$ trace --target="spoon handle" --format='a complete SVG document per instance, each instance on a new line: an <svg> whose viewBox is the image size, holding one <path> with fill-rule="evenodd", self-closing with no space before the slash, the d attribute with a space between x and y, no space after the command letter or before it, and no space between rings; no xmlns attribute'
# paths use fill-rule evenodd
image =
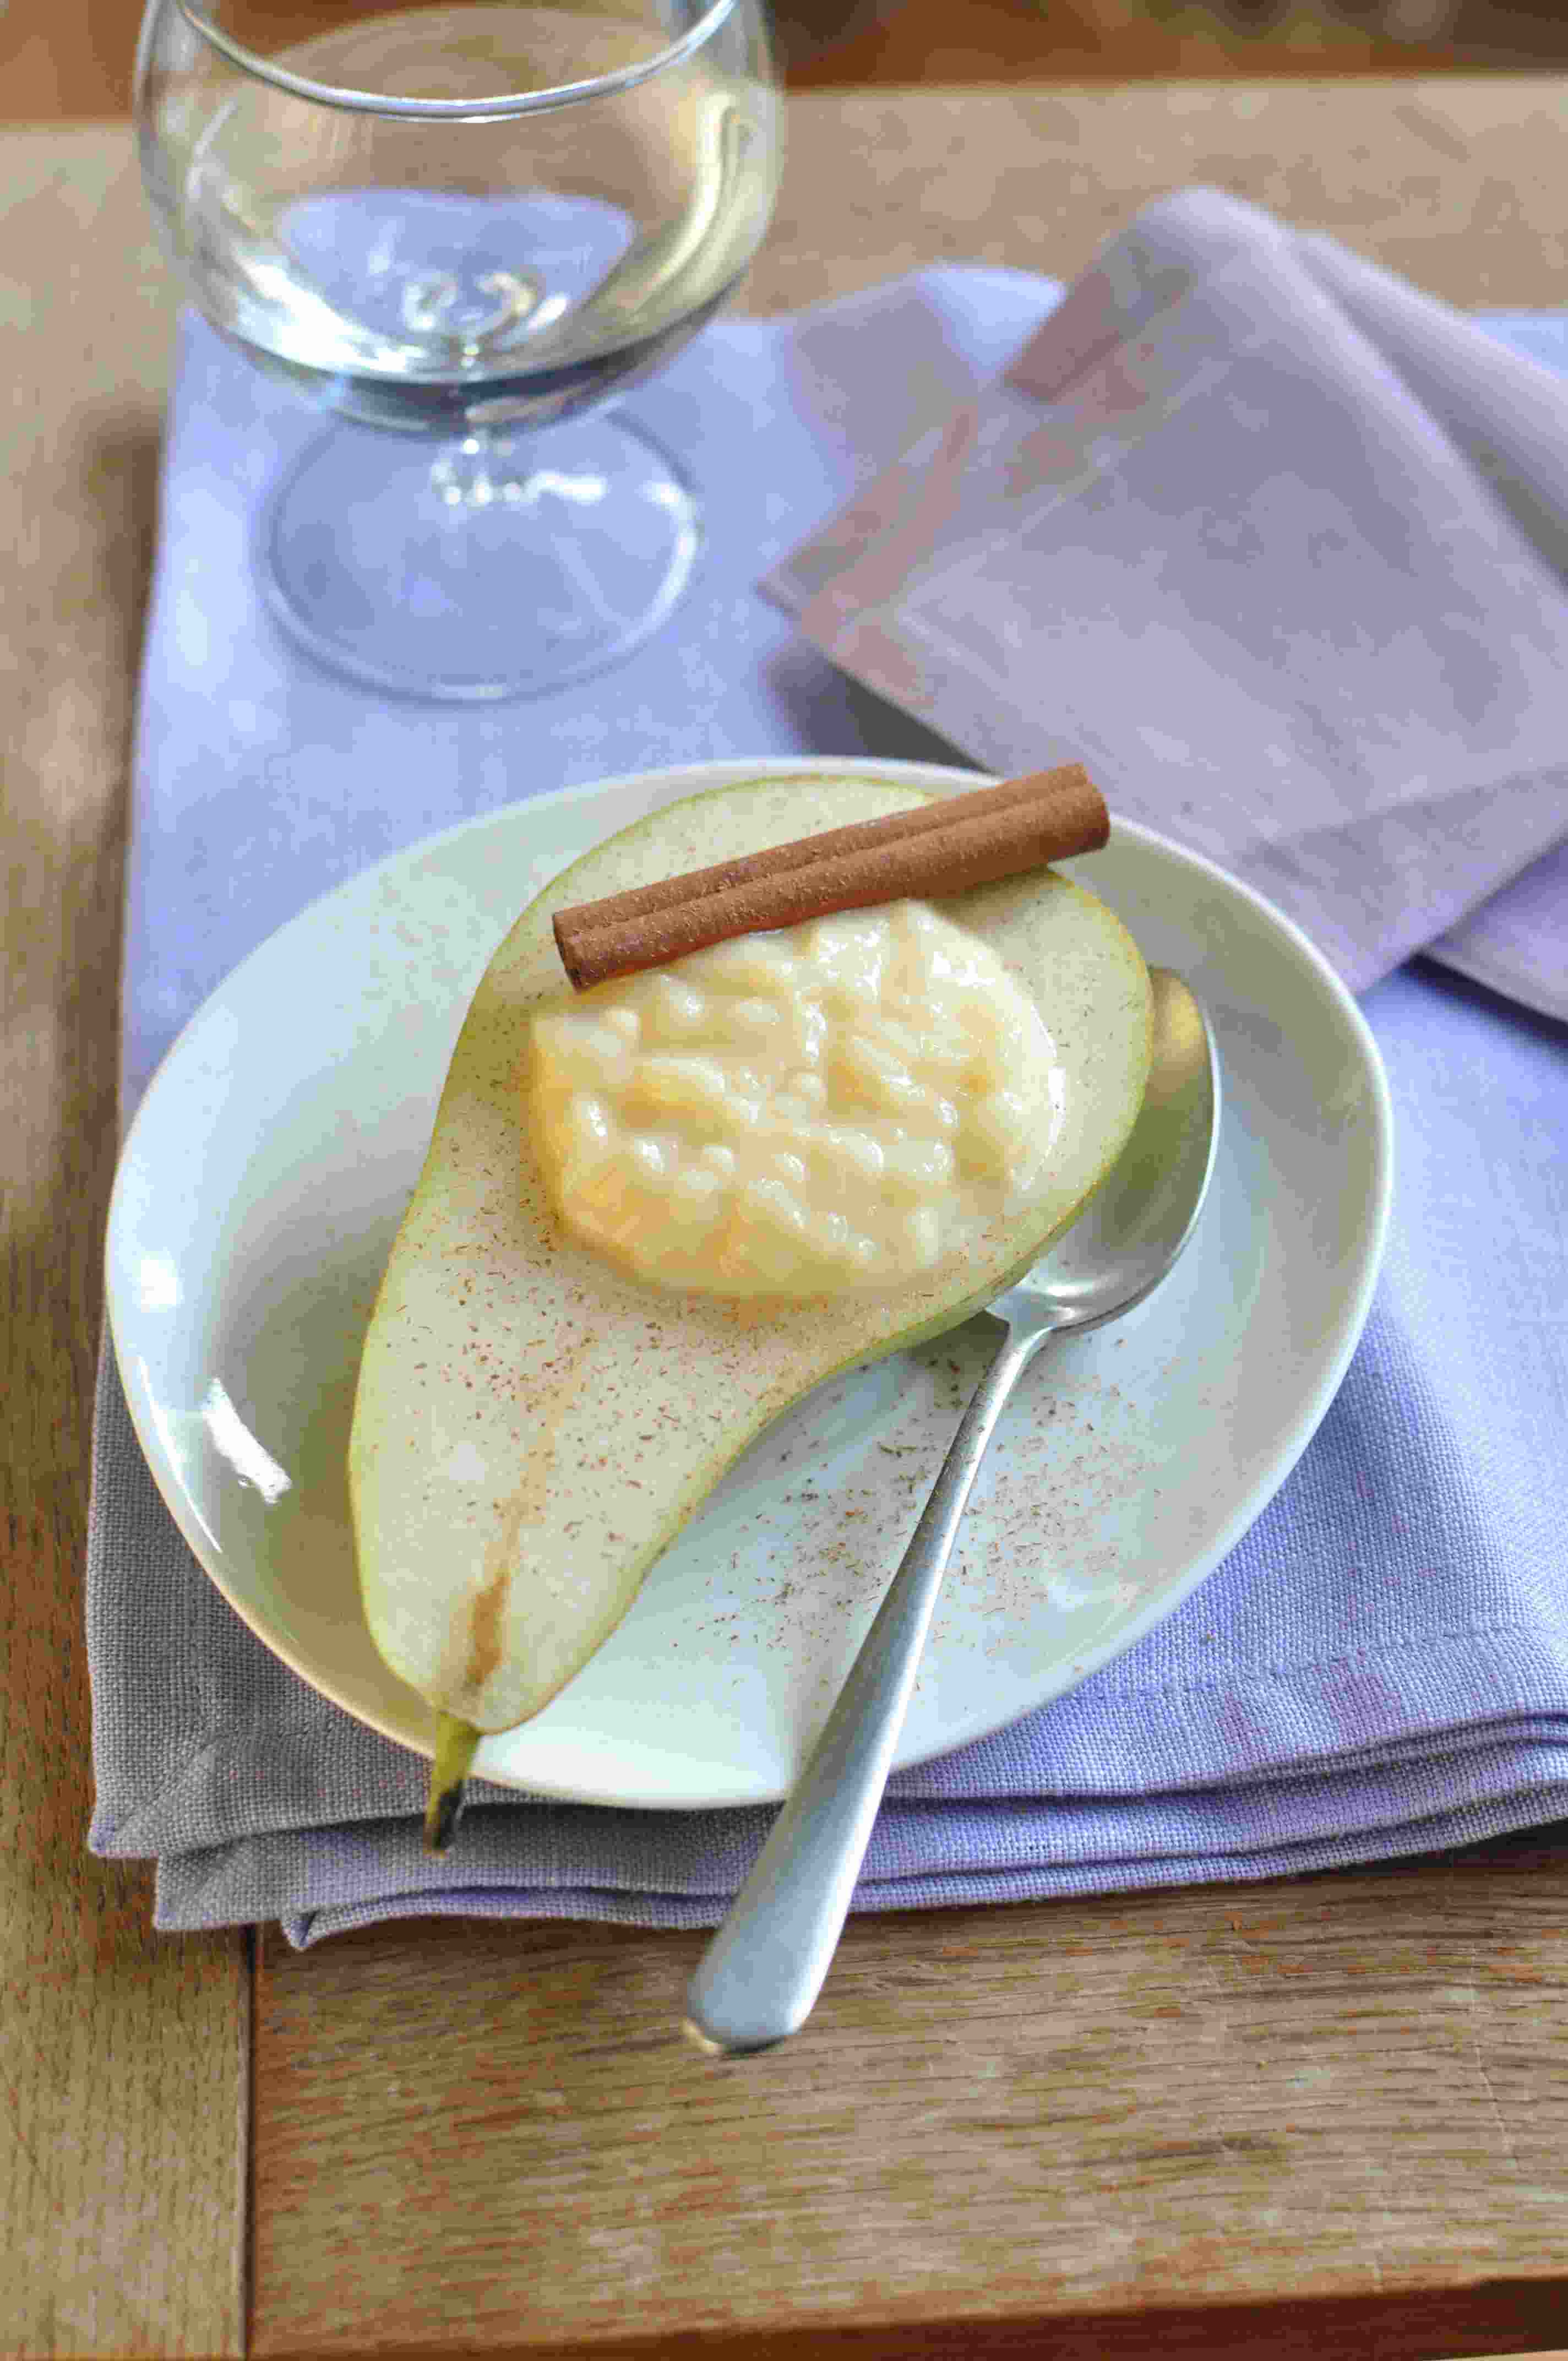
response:
<svg viewBox="0 0 1568 2361"><path fill-rule="evenodd" d="M881 1799L941 1582L970 1490L999 1414L1044 1331L1008 1332L966 1411L923 1514L803 1774L782 1810L763 1849L687 1987L686 2032L706 2050L738 2054L767 2048L799 2029L813 2007L832 1960Z"/></svg>

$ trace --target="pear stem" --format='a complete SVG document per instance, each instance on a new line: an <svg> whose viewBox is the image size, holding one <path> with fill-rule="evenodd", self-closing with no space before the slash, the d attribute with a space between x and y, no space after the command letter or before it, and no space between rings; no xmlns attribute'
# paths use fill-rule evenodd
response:
<svg viewBox="0 0 1568 2361"><path fill-rule="evenodd" d="M424 1847L432 1854L444 1853L450 1845L464 1806L468 1773L481 1733L476 1727L455 1717L438 1711L435 1751L424 1822Z"/></svg>

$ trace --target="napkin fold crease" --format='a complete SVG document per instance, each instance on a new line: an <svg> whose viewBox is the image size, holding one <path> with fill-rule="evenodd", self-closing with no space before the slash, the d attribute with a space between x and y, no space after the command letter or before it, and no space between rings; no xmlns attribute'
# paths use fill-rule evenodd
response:
<svg viewBox="0 0 1568 2361"><path fill-rule="evenodd" d="M1207 851L1291 907L1365 994L1398 1111L1401 1182L1374 1316L1341 1392L1289 1479L1214 1576L1137 1646L1047 1708L893 1782L857 1895L858 1908L952 1905L1286 1874L1443 1848L1568 1815L1568 1552L1565 1548L1568 1050L1568 317L1475 325L1324 240L1201 191L1148 208L1067 294L1021 272L935 269L784 322L719 324L634 404L667 443L702 452L710 544L686 605L614 675L519 708L425 712L329 680L276 637L244 557L261 486L315 427L193 320L181 332L133 783L124 998L124 1114L181 1025L237 960L309 899L379 854L522 793L716 754L921 754L1011 768L1082 753L1117 807ZM173 1930L277 1917L296 1945L395 1916L578 1916L684 1927L714 1924L757 1852L771 1813L614 1810L479 1789L453 1855L432 1861L419 1844L424 1764L319 1697L244 1628L184 1546L141 1458L112 1352L99 1375L86 1597L97 1795L93 1850L158 1861L156 1924ZM1320 536L1322 566L1281 566Z"/></svg>

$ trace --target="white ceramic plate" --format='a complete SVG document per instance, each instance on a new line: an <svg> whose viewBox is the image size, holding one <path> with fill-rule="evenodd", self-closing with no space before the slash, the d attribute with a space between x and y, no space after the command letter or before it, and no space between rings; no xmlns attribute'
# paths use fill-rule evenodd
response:
<svg viewBox="0 0 1568 2361"><path fill-rule="evenodd" d="M614 781L513 807L399 854L306 910L243 963L183 1031L148 1091L124 1148L108 1223L106 1297L131 1415L158 1485L195 1555L250 1628L308 1682L389 1737L428 1752L428 1709L379 1664L358 1607L343 1467L359 1348L381 1268L424 1149L439 1088L471 991L498 939L530 896L584 847L669 800L740 777L851 768L807 761L711 764ZM1196 1239L1162 1290L1117 1326L1049 1347L1025 1380L991 1450L948 1581L897 1758L909 1765L999 1728L1125 1649L1209 1573L1280 1485L1326 1409L1365 1323L1391 1193L1391 1114L1376 1049L1353 1001L1299 931L1255 894L1150 832L1119 822L1109 848L1071 866L1129 923L1148 961L1179 969L1205 999L1222 1044L1226 1100L1214 1186ZM787 1790L893 1572L996 1332L984 1321L826 1385L755 1444L652 1575L620 1630L533 1723L485 1741L476 1769L533 1793L652 1807L774 1800ZM977 784L972 773L866 762L856 772L955 792Z"/></svg>

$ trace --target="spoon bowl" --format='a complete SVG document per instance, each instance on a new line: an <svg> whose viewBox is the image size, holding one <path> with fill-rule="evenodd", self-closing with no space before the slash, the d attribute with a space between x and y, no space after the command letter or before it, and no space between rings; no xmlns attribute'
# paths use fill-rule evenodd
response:
<svg viewBox="0 0 1568 2361"><path fill-rule="evenodd" d="M1212 1177L1223 1093L1217 1048L1203 1007L1179 975L1154 968L1151 1070L1139 1114L1124 1152L1080 1216L1043 1258L988 1307L1003 1330L994 1357L967 1410L919 1523L806 1769L688 1987L685 2032L709 2054L740 2054L766 2048L797 2030L811 2010L831 1962L889 1771L944 1573L990 1436L1019 1376L1049 1336L1095 1328L1131 1311L1162 1283L1193 1233Z"/></svg>
<svg viewBox="0 0 1568 2361"><path fill-rule="evenodd" d="M1091 1329L1124 1313L1151 1293L1168 1273L1191 1235L1208 1191L1218 1141L1221 1084L1218 1054L1204 1010L1188 986L1172 971L1151 969L1153 1037L1150 1073L1136 1123L1123 1153L1083 1212L1038 1263L989 1308L1011 1324L1049 1318L1051 1332Z"/></svg>

